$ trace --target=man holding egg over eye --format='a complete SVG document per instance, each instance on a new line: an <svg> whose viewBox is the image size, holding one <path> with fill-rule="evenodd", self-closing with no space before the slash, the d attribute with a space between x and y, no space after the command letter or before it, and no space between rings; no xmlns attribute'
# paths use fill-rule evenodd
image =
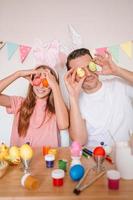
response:
<svg viewBox="0 0 133 200"><path fill-rule="evenodd" d="M70 106L70 133L71 139L80 142L81 145L96 146L103 142L108 145L112 145L112 135L116 142L117 141L128 141L128 130L131 129L133 130L133 110L131 100L133 97L133 73L115 64L110 53L106 51L103 55L96 54L94 59L88 49L82 48L75 50L68 55L66 66L68 71L65 76L65 81L67 89L68 89ZM99 80L99 75L113 75L113 77L103 80Z"/></svg>

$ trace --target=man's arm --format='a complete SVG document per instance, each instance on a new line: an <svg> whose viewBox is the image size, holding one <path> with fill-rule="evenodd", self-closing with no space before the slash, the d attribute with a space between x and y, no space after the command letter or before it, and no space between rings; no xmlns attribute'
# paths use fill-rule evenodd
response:
<svg viewBox="0 0 133 200"><path fill-rule="evenodd" d="M132 84L133 84L133 72L129 71L126 69L119 67L118 67L117 71L116 76L118 76L128 81Z"/></svg>
<svg viewBox="0 0 133 200"><path fill-rule="evenodd" d="M74 69L69 70L65 76L65 83L68 90L70 103L70 137L74 140L78 141L81 145L84 145L88 140L88 135L87 133L85 121L83 120L80 112L79 103L79 96L81 89L82 84L84 80L84 78L83 78L78 82L75 81L75 74Z"/></svg>
<svg viewBox="0 0 133 200"><path fill-rule="evenodd" d="M70 135L72 139L72 140L76 140L77 141L82 145L86 144L86 143L88 140L88 135L87 133L85 120L83 120L81 115L78 103L78 100L74 99L76 98L70 97Z"/></svg>
<svg viewBox="0 0 133 200"><path fill-rule="evenodd" d="M94 62L102 67L102 70L98 72L95 72L101 75L112 75L120 77L128 81L133 84L133 72L130 71L121 67L114 63L114 60L113 62L112 57L110 53L109 52L105 52L105 54L103 55L96 54L96 57L94 58Z"/></svg>

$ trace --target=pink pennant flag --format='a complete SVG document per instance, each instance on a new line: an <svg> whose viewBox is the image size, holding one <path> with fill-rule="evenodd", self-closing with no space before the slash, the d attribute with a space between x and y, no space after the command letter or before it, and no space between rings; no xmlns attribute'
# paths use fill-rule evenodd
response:
<svg viewBox="0 0 133 200"><path fill-rule="evenodd" d="M31 49L31 47L23 45L20 45L19 49L20 53L21 62L22 64L28 55Z"/></svg>
<svg viewBox="0 0 133 200"><path fill-rule="evenodd" d="M98 48L96 49L96 53L101 55L105 54L106 50L107 52L107 47L102 47L104 48Z"/></svg>

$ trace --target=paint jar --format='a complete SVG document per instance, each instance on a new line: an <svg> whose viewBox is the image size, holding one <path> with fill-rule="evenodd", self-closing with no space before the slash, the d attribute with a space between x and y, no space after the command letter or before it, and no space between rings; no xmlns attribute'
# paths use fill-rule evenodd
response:
<svg viewBox="0 0 133 200"><path fill-rule="evenodd" d="M56 158L57 153L57 149L53 148L51 148L48 150L48 154L53 154Z"/></svg>
<svg viewBox="0 0 133 200"><path fill-rule="evenodd" d="M52 154L47 154L46 156L45 154L46 167L48 168L52 168L54 165L55 156Z"/></svg>
<svg viewBox="0 0 133 200"><path fill-rule="evenodd" d="M53 170L51 175L53 179L53 186L62 186L64 181L64 174L65 176L64 170L60 169L56 169L54 170Z"/></svg>
<svg viewBox="0 0 133 200"><path fill-rule="evenodd" d="M67 167L67 160L58 160L58 165L59 169L61 169L65 171L66 171Z"/></svg>
<svg viewBox="0 0 133 200"><path fill-rule="evenodd" d="M33 176L32 177L30 173L26 173L28 174L24 174L24 176L22 176L21 181L21 185L27 189L31 190L32 189L37 189L39 187L40 183L38 179Z"/></svg>
<svg viewBox="0 0 133 200"><path fill-rule="evenodd" d="M50 149L50 146L43 146L42 149L43 156L47 155Z"/></svg>
<svg viewBox="0 0 133 200"><path fill-rule="evenodd" d="M114 189L115 190L119 189L120 174L120 172L116 170L109 170L107 171L108 185L109 190L110 189Z"/></svg>

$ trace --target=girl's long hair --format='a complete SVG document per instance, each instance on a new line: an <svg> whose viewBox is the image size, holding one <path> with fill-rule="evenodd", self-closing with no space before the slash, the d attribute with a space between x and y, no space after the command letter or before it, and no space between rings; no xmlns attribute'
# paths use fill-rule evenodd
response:
<svg viewBox="0 0 133 200"><path fill-rule="evenodd" d="M36 96L33 90L33 87L30 83L28 90L27 96L21 106L19 112L18 129L18 133L20 137L25 137L27 133L28 128L30 123L30 118L34 110L36 103ZM51 91L48 97L47 102L47 106L46 111L43 112L55 113L54 100L52 91ZM41 68L45 69L49 69L51 73L51 74L55 76L57 82L59 83L58 79L55 72L50 67L43 65L41 65L36 68L36 69L40 69Z"/></svg>

